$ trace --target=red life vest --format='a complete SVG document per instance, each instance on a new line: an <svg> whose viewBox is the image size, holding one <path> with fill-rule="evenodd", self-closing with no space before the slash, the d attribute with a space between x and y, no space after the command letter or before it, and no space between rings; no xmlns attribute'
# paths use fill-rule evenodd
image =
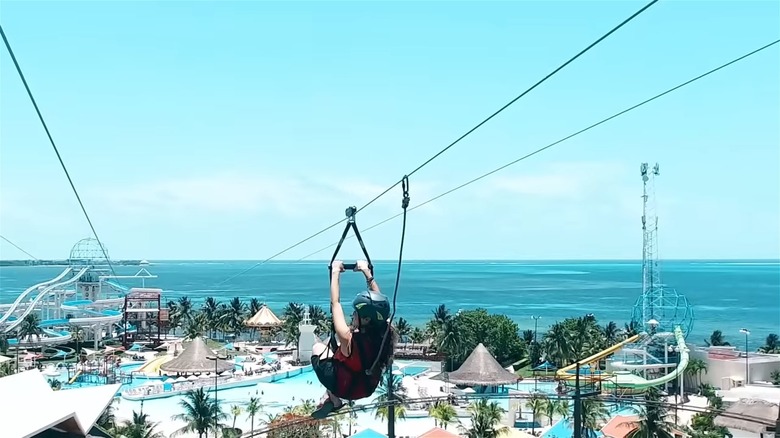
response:
<svg viewBox="0 0 780 438"><path fill-rule="evenodd" d="M341 348L337 349L333 357L336 367L336 389L334 393L337 397L348 400L357 400L371 396L381 380L381 373L369 375L365 372L374 362L379 351L380 345L365 335L359 332L354 332L351 339L351 353L348 357L343 354Z"/></svg>

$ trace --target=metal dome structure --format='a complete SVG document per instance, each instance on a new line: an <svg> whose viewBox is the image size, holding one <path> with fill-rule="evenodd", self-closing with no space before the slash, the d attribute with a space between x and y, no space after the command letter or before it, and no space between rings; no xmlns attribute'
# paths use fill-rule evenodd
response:
<svg viewBox="0 0 780 438"><path fill-rule="evenodd" d="M691 332L694 322L694 314L693 309L686 297L675 289L658 286L652 290L643 292L634 304L631 321L648 333L652 331L672 333L677 325L681 328L686 336Z"/></svg>
<svg viewBox="0 0 780 438"><path fill-rule="evenodd" d="M96 239L90 237L82 239L75 244L70 251L69 262L70 265L99 265L108 264L109 253L107 248L99 243Z"/></svg>

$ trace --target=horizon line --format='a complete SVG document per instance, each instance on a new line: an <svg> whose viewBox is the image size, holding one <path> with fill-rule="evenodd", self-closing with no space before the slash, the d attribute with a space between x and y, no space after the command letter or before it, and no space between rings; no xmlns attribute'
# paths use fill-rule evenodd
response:
<svg viewBox="0 0 780 438"><path fill-rule="evenodd" d="M609 262L613 261L630 262L642 262L642 258L584 258L578 259L570 258L540 259L520 258L516 259L502 258L451 259L445 258L422 258L420 259L406 259L402 262ZM170 262L260 262L264 264L279 263L297 263L328 262L330 259L311 259L307 260L293 259L278 259L267 261L260 259L179 259L172 258L150 259L111 259L111 261L121 262L125 261ZM780 263L780 258L666 258L658 261L689 261L728 262L773 262ZM0 259L0 262L67 262L68 258L53 259ZM397 258L389 259L374 259L373 262L398 262Z"/></svg>

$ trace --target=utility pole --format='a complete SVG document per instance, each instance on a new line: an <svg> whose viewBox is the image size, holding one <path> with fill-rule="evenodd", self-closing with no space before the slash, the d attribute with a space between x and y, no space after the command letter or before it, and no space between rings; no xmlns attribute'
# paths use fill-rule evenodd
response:
<svg viewBox="0 0 780 438"><path fill-rule="evenodd" d="M580 391L580 364L579 359L576 363L575 388L573 413L574 419L574 431L573 438L582 438L582 409Z"/></svg>
<svg viewBox="0 0 780 438"><path fill-rule="evenodd" d="M392 366L392 362L391 360L387 369L387 394L389 403L388 408L388 438L395 438L395 398L393 390L394 382L394 378Z"/></svg>

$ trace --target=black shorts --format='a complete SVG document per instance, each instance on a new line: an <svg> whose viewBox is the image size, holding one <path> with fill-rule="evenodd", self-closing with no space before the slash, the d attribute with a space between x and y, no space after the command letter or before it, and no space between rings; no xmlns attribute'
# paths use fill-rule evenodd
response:
<svg viewBox="0 0 780 438"><path fill-rule="evenodd" d="M325 388L333 393L336 393L337 384L336 367L337 365L332 358L321 359L320 357L315 355L311 357L311 365L320 382Z"/></svg>

